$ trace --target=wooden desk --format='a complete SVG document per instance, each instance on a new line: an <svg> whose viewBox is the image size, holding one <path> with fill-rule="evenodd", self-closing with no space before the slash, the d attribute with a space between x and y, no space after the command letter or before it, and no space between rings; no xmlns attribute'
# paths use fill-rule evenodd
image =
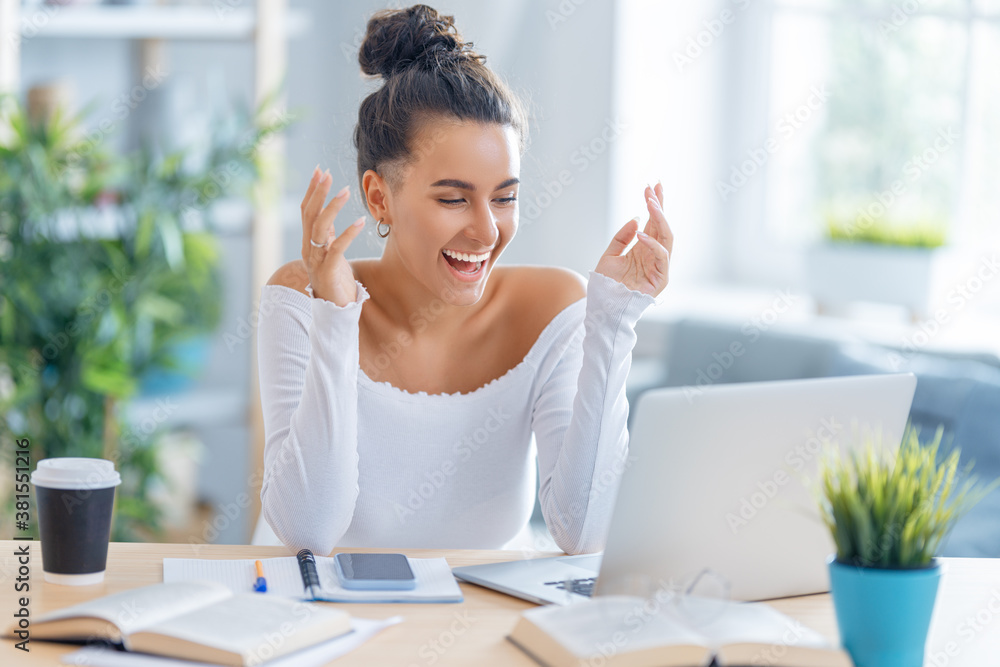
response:
<svg viewBox="0 0 1000 667"><path fill-rule="evenodd" d="M431 667L455 665L500 666L536 665L505 639L521 611L535 605L469 584L461 584L466 601L459 604L335 604L358 617L381 618L402 614L405 622L387 629L355 651L332 663L338 666L373 665ZM46 584L42 577L39 542L0 541L0 623L9 624L20 594L13 591L18 569L14 549L29 543L31 552L30 609L32 617L92 598L161 581L163 557L238 558L289 556L283 547L116 543L110 545L108 568L104 584L79 588ZM982 667L1000 665L1000 559L945 559L945 572L932 627L926 664L935 667ZM837 635L831 600L827 594L772 601L777 609L835 640ZM59 656L76 649L72 646L31 640L29 654L15 649L13 640L1 640L0 665L9 666L57 665ZM406 550L413 557L446 557L451 566L456 566L525 558L521 551ZM533 553L528 557L539 557L553 554Z"/></svg>

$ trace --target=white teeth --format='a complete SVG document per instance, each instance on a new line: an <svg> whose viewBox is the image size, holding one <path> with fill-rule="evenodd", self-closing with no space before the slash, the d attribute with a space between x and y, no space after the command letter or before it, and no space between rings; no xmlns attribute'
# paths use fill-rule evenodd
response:
<svg viewBox="0 0 1000 667"><path fill-rule="evenodd" d="M445 249L443 252L444 254L463 261L476 262L482 262L489 258L490 254L489 252L477 255L470 255L472 254L458 252Z"/></svg>

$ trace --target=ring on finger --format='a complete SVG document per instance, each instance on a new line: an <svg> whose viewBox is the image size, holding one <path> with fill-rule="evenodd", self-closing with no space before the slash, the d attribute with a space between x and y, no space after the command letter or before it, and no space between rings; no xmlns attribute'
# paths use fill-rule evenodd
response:
<svg viewBox="0 0 1000 667"><path fill-rule="evenodd" d="M325 248L327 247L329 242L323 243L322 244L318 243L317 243L311 239L310 238L310 243L312 247L319 248Z"/></svg>

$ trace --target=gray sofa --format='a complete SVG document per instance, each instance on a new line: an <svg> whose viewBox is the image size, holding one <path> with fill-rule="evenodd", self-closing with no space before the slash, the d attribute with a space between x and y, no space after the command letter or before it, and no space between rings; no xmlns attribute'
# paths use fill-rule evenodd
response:
<svg viewBox="0 0 1000 667"><path fill-rule="evenodd" d="M907 353L834 335L817 334L789 327L764 331L742 327L739 323L686 319L670 322L651 323L637 332L641 340L636 349L628 389L631 406L642 392L658 386L688 386L709 380L712 384L895 372L914 372L918 382L909 419L925 433L933 433L939 424L945 426L945 453L953 446L961 447L962 466L973 459L977 476L989 481L1000 476L1000 359L989 354L965 355ZM942 548L942 555L969 557L1000 557L1000 488L989 495L957 524ZM730 357L724 353L736 342L741 343L742 355Z"/></svg>

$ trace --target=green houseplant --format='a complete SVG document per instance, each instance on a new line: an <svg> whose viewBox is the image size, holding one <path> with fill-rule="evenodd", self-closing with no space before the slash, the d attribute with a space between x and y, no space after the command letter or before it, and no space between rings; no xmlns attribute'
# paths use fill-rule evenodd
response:
<svg viewBox="0 0 1000 667"><path fill-rule="evenodd" d="M843 644L858 667L922 667L926 640L940 577L940 565L934 555L957 520L995 487L997 482L982 486L971 473L971 465L959 472L959 450L955 447L945 456L940 451L943 430L939 428L931 441L922 445L917 428L907 427L898 450L890 453L868 440L865 447L844 460L835 449L828 452L820 467L819 502L821 515L836 545L836 553L829 561L831 588Z"/></svg>
<svg viewBox="0 0 1000 667"><path fill-rule="evenodd" d="M943 246L946 240L946 231L944 223L940 221L926 220L907 225L889 223L885 217L866 220L857 219L848 222L831 214L826 218L826 241L841 243L862 243L905 248L918 248L931 249Z"/></svg>
<svg viewBox="0 0 1000 667"><path fill-rule="evenodd" d="M257 148L262 141L288 124L288 117L266 118L267 107L219 121L201 146L169 151L151 144L130 155L115 155L83 133L80 118L57 112L47 119L33 119L9 97L0 104L0 210L0 442L6 460L16 437L30 440L32 460L56 456L102 457L114 460L123 477L115 512L113 539L154 539L158 533L159 509L150 501L149 490L158 479L156 448L159 432L136 431L122 418L122 403L136 396L143 377L154 370L175 366L175 344L212 330L218 323L221 299L211 204L216 198L240 191L258 175Z"/></svg>

